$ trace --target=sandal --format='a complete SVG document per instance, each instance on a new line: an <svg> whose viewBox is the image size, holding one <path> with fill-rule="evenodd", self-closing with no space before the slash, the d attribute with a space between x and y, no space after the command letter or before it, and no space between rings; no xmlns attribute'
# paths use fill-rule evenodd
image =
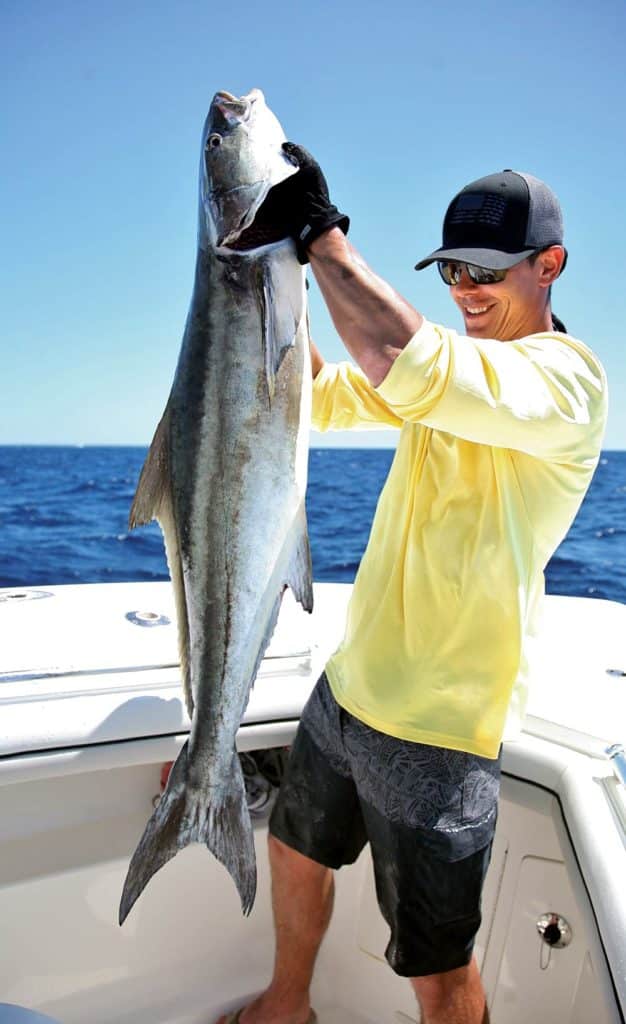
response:
<svg viewBox="0 0 626 1024"><path fill-rule="evenodd" d="M246 1007L241 1007L240 1009L233 1013L228 1014L225 1020L224 1024L240 1024L240 1017L245 1008ZM307 1024L317 1024L317 1016L312 1009L306 1023Z"/></svg>

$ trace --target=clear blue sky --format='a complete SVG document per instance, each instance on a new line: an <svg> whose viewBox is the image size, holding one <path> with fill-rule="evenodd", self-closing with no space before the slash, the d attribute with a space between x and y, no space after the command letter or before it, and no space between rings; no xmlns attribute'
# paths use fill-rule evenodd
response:
<svg viewBox="0 0 626 1024"><path fill-rule="evenodd" d="M2 136L0 141L2 270L0 277L1 373L0 443L148 443L167 398L189 300L195 256L197 170L201 127L213 93L221 88L239 94L260 86L290 137L315 152L328 177L333 198L352 218L351 238L371 265L432 319L460 328L460 319L434 269L415 274L413 263L439 243L442 216L452 195L470 180L506 166L531 172L550 183L564 206L569 265L553 294L555 312L604 360L613 398L605 447L626 449L626 353L625 212L626 5L620 0L574 5L569 0L465 3L283 2L216 4L195 0L92 3L63 0L7 0L0 7ZM311 289L312 334L328 359L340 358L343 352L317 292Z"/></svg>

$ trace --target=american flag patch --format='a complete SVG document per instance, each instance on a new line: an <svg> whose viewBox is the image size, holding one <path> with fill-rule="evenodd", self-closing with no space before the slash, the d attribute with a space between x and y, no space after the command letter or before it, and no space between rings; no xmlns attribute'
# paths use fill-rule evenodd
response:
<svg viewBox="0 0 626 1024"><path fill-rule="evenodd" d="M497 227L501 224L507 207L507 200L503 197L478 193L465 193L458 198L449 217L449 224L485 224L490 226Z"/></svg>

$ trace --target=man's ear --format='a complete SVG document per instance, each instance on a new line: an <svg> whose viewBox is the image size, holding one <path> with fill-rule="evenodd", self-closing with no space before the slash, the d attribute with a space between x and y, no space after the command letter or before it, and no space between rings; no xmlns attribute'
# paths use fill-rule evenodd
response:
<svg viewBox="0 0 626 1024"><path fill-rule="evenodd" d="M558 277L562 270L565 263L566 256L564 247L559 245L554 245L540 252L537 257L536 264L539 274L539 278L538 282L541 287L549 287Z"/></svg>

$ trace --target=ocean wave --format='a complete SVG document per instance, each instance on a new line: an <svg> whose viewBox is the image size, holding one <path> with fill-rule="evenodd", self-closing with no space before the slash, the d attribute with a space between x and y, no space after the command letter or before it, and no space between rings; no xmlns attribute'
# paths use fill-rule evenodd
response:
<svg viewBox="0 0 626 1024"><path fill-rule="evenodd" d="M0 586L20 586L65 583L168 579L161 529L155 523L128 531L128 513L147 448L41 448L0 448L0 479L4 481L0 506ZM325 581L352 582L366 545L377 500L394 454L386 449L312 449L310 453L307 510L315 579ZM576 521L546 569L546 585L549 592L601 597L626 602L626 501L626 451L605 453Z"/></svg>

